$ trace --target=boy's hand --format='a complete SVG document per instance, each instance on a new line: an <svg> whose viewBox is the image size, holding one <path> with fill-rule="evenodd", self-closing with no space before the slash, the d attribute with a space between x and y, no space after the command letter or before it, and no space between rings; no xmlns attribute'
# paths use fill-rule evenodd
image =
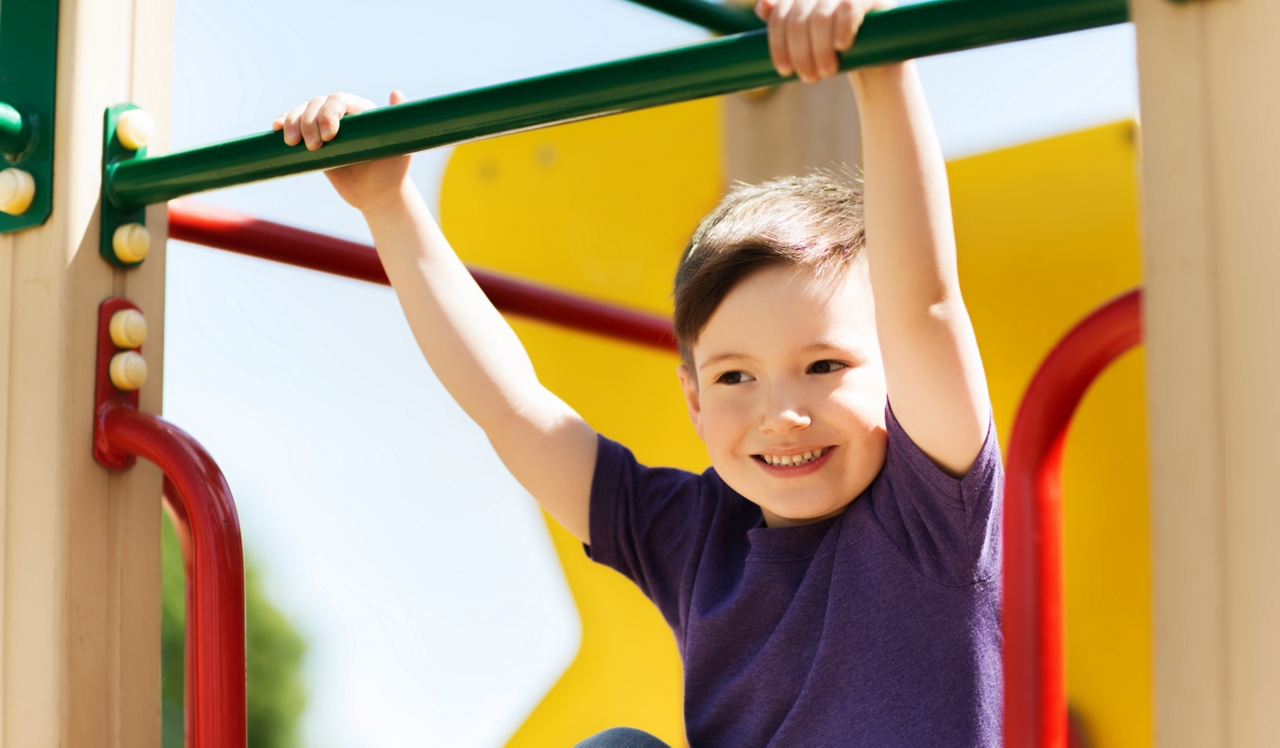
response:
<svg viewBox="0 0 1280 748"><path fill-rule="evenodd" d="M853 46L857 31L869 11L893 7L891 0L757 0L755 11L758 17L767 23L771 57L779 75L786 77L794 73L805 83L813 83L836 74L839 70L838 54Z"/></svg>
<svg viewBox="0 0 1280 748"><path fill-rule="evenodd" d="M308 150L315 151L337 135L343 115L362 112L375 107L372 101L350 94L336 93L326 97L317 97L276 118L271 125L274 132L283 130L284 142L292 147L304 141ZM354 207L362 211L382 205L399 197L407 180L411 156L405 155L331 169L324 172L342 198ZM404 94L397 90L391 93L389 103L394 106L407 100Z"/></svg>

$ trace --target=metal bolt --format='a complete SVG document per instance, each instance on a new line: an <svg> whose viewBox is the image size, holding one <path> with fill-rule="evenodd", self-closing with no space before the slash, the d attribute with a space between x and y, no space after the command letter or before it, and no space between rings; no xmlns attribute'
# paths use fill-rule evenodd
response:
<svg viewBox="0 0 1280 748"><path fill-rule="evenodd" d="M113 314L109 323L109 334L114 344L121 348L132 349L140 347L145 341L148 331L146 319L137 309L122 309Z"/></svg>
<svg viewBox="0 0 1280 748"><path fill-rule="evenodd" d="M150 236L146 227L138 223L127 223L117 227L113 235L112 244L114 253L121 262L130 263L140 262L147 256L150 246Z"/></svg>
<svg viewBox="0 0 1280 748"><path fill-rule="evenodd" d="M132 109L121 114L117 120L116 127L116 135L121 144L131 150L136 150L146 147L152 139L155 129L154 119L143 109Z"/></svg>
<svg viewBox="0 0 1280 748"><path fill-rule="evenodd" d="M0 172L0 211L13 215L19 215L26 211L32 202L35 191L35 181L31 174L21 169L15 168L8 168Z"/></svg>
<svg viewBox="0 0 1280 748"><path fill-rule="evenodd" d="M146 362L138 352L131 350L116 353L109 362L109 376L114 386L123 391L135 391L145 384L148 372Z"/></svg>

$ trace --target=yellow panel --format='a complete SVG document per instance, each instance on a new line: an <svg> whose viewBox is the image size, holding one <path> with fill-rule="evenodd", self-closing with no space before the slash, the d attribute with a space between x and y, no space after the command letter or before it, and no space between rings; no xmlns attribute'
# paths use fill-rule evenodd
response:
<svg viewBox="0 0 1280 748"><path fill-rule="evenodd" d="M670 314L670 293L676 263L696 224L718 201L723 180L720 162L720 118L718 101L706 100L546 129L459 147L449 162L441 195L441 217L451 240L468 262L547 282L569 290Z"/></svg>
<svg viewBox="0 0 1280 748"><path fill-rule="evenodd" d="M580 543L548 517L548 523L582 622L582 641L577 658L509 744L513 746L569 746L595 732L621 725L643 728L676 747L685 743L682 713L682 668L671 631L656 609L630 581L614 571L587 560ZM531 353L543 383L560 394L601 432L644 453L643 461L702 470L706 464L705 450L692 432L675 381L676 356L522 320L512 322Z"/></svg>
<svg viewBox="0 0 1280 748"><path fill-rule="evenodd" d="M1084 315L1108 299L1141 283L1133 124L1121 123L956 161L949 165L963 289L981 345L999 431L1007 439L1015 410L1036 367L1059 338ZM1068 676L1070 701L1083 716L1099 748L1139 748L1152 745L1151 614L1145 423L1142 359L1133 353L1106 373L1086 397L1070 433L1065 460Z"/></svg>
<svg viewBox="0 0 1280 748"><path fill-rule="evenodd" d="M703 101L579 123L458 147L447 168L441 193L441 219L447 234L465 261L613 302L670 314L670 286L677 261L695 225L719 200L721 184L719 104ZM550 521L551 532L583 622L579 655L509 744L519 746L568 746L600 730L621 725L643 728L673 745L683 745L681 666L672 634L652 604L623 576L589 561L573 538ZM674 354L633 346L514 318L513 325L528 349L542 381L605 434L629 446L642 462L701 470L708 465L705 450L690 428L674 372L679 361Z"/></svg>

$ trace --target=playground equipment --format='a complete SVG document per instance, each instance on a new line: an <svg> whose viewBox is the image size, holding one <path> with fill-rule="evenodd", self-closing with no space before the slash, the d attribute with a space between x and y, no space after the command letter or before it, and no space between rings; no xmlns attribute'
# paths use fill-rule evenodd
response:
<svg viewBox="0 0 1280 748"><path fill-rule="evenodd" d="M226 209L182 199L169 204L169 229L171 238L378 284L390 285L374 247L266 221ZM477 283L499 310L647 346L676 350L670 321L654 315L586 299L478 269L470 269Z"/></svg>
<svg viewBox="0 0 1280 748"><path fill-rule="evenodd" d="M1062 477L1062 458L1068 427L1086 389L1110 363L1141 341L1141 292L1133 291L1102 306L1079 323L1059 343L1040 366L1019 407L1009 445L1003 524L1004 560L1004 606L1005 740L1009 746L1067 746L1068 736L1065 654Z"/></svg>
<svg viewBox="0 0 1280 748"><path fill-rule="evenodd" d="M62 0L62 42L54 3L7 0L0 9L0 143L11 169L1 185L0 243L14 258L4 271L9 290L5 410L6 560L23 559L23 572L5 575L5 682L24 684L3 692L6 745L69 744L89 735L146 735L154 657L149 651L148 560L130 555L158 533L143 517L156 491L144 467L104 478L85 451L87 366L76 366L76 351L91 349L88 299L125 296L159 313L161 274L145 264L145 222L163 222L163 212L143 205L192 192L568 120L775 83L758 30L669 53L353 116L339 139L314 154L284 147L277 136L257 136L214 147L153 159L141 158L145 126L105 142L120 158L105 164L95 140L104 91L143 103L162 119L168 54L150 23L165 16L164 0L93 0L109 13L83 12L90 0ZM1273 450L1275 344L1265 329L1278 314L1273 248L1277 234L1262 196L1277 165L1264 127L1277 113L1266 76L1274 69L1274 46L1259 31L1280 23L1277 9L1258 0L1210 4L1133 0L1143 84L1147 266L1146 325L1151 381L1157 655L1158 735L1170 745L1264 744L1275 734L1274 699L1280 686L1274 659L1277 624L1273 577L1280 559L1265 529L1275 525L1268 456ZM1128 14L1123 2L940 0L872 16L847 67L1119 22ZM143 424L142 411L114 405L99 428L111 447L156 460L171 476L185 463L154 439L165 427ZM104 175L100 248L121 273L77 251L95 231L90 185ZM1028 717L1029 734L1059 736L1056 685L1029 697L1049 716ZM62 48L59 64L77 83L57 91L61 110L54 138L54 51ZM159 410L155 382L131 391L142 409ZM174 483L166 494L191 511L196 489ZM1032 440L1054 463L1053 428ZM217 691L192 687L187 694L208 710ZM204 579L199 541L194 541L194 586ZM138 369L122 363L120 381L131 387ZM1041 624L1053 622L1053 610L1031 611Z"/></svg>
<svg viewBox="0 0 1280 748"><path fill-rule="evenodd" d="M121 361L142 362L138 352L146 337L146 321L132 301L110 297L99 306L97 373L93 446L94 458L107 469L120 470L131 468L139 455L156 464L165 474L164 500L181 543L187 584L186 690L189 707L185 712L187 744L228 746L243 745L246 729L244 579L243 555L238 518L231 492L217 464L193 438L160 417L138 411L138 392L147 375L144 362L140 378L131 378Z"/></svg>
<svg viewBox="0 0 1280 748"><path fill-rule="evenodd" d="M347 118L341 135L318 152L285 146L278 134L270 133L154 158L145 157L153 127L148 116L131 103L109 108L104 127L100 245L103 258L125 268L144 262L149 245L144 206L202 191L378 158L524 129L781 83L770 62L764 32L757 30L676 50L364 113ZM1127 7L1112 0L1043 0L1031 3L1008 0L937 0L868 16L855 47L841 56L843 69L1126 21ZM173 236L385 283L372 249L208 208L181 206L170 209ZM477 277L500 308L663 347L671 346L669 327L644 315L568 298L561 294L481 274ZM239 681L243 703L242 657L193 664L198 677L210 677L211 686L192 688L187 697L193 730L188 736L198 744L243 733L243 715L215 708L238 697L224 686ZM1066 735L1065 689L1050 685L1043 709L1048 734ZM214 634L194 622L189 631L194 651L203 651ZM1062 673L1060 645L1057 664L1044 668L1049 676ZM192 560L194 578L202 577L202 559ZM112 433L103 425L100 440Z"/></svg>
<svg viewBox="0 0 1280 748"><path fill-rule="evenodd" d="M136 158L106 164L103 177L104 205L121 210L224 187L423 150L479 138L570 121L784 83L771 66L765 32L753 31L668 51L366 112L344 118L342 133L318 152L286 146L278 133L267 133L150 159ZM859 33L858 44L842 55L841 70L1120 23L1128 19L1126 5L1115 0L937 0L869 15Z"/></svg>

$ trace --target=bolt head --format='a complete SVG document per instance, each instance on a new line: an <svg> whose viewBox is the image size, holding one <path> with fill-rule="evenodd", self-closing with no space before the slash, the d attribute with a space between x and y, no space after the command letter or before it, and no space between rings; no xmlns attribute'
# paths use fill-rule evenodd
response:
<svg viewBox="0 0 1280 748"><path fill-rule="evenodd" d="M131 349L140 347L145 341L148 329L146 320L142 313L135 309L122 309L113 314L109 323L109 334L114 344L120 348Z"/></svg>
<svg viewBox="0 0 1280 748"><path fill-rule="evenodd" d="M140 262L146 258L150 247L150 236L146 227L138 223L127 223L117 227L113 235L112 245L115 256L122 262L130 264Z"/></svg>
<svg viewBox="0 0 1280 748"><path fill-rule="evenodd" d="M118 139L123 146L131 150L138 150L145 147L150 143L155 131L154 119L143 109L132 109L123 113L118 117L116 125L116 134Z"/></svg>
<svg viewBox="0 0 1280 748"><path fill-rule="evenodd" d="M35 192L35 181L31 174L22 169L14 168L7 168L0 172L0 211L13 215L21 215L29 208L33 200Z"/></svg>
<svg viewBox="0 0 1280 748"><path fill-rule="evenodd" d="M139 389L145 384L148 372L146 362L138 352L131 350L116 353L109 362L108 372L113 385L118 389L124 391L133 391Z"/></svg>

